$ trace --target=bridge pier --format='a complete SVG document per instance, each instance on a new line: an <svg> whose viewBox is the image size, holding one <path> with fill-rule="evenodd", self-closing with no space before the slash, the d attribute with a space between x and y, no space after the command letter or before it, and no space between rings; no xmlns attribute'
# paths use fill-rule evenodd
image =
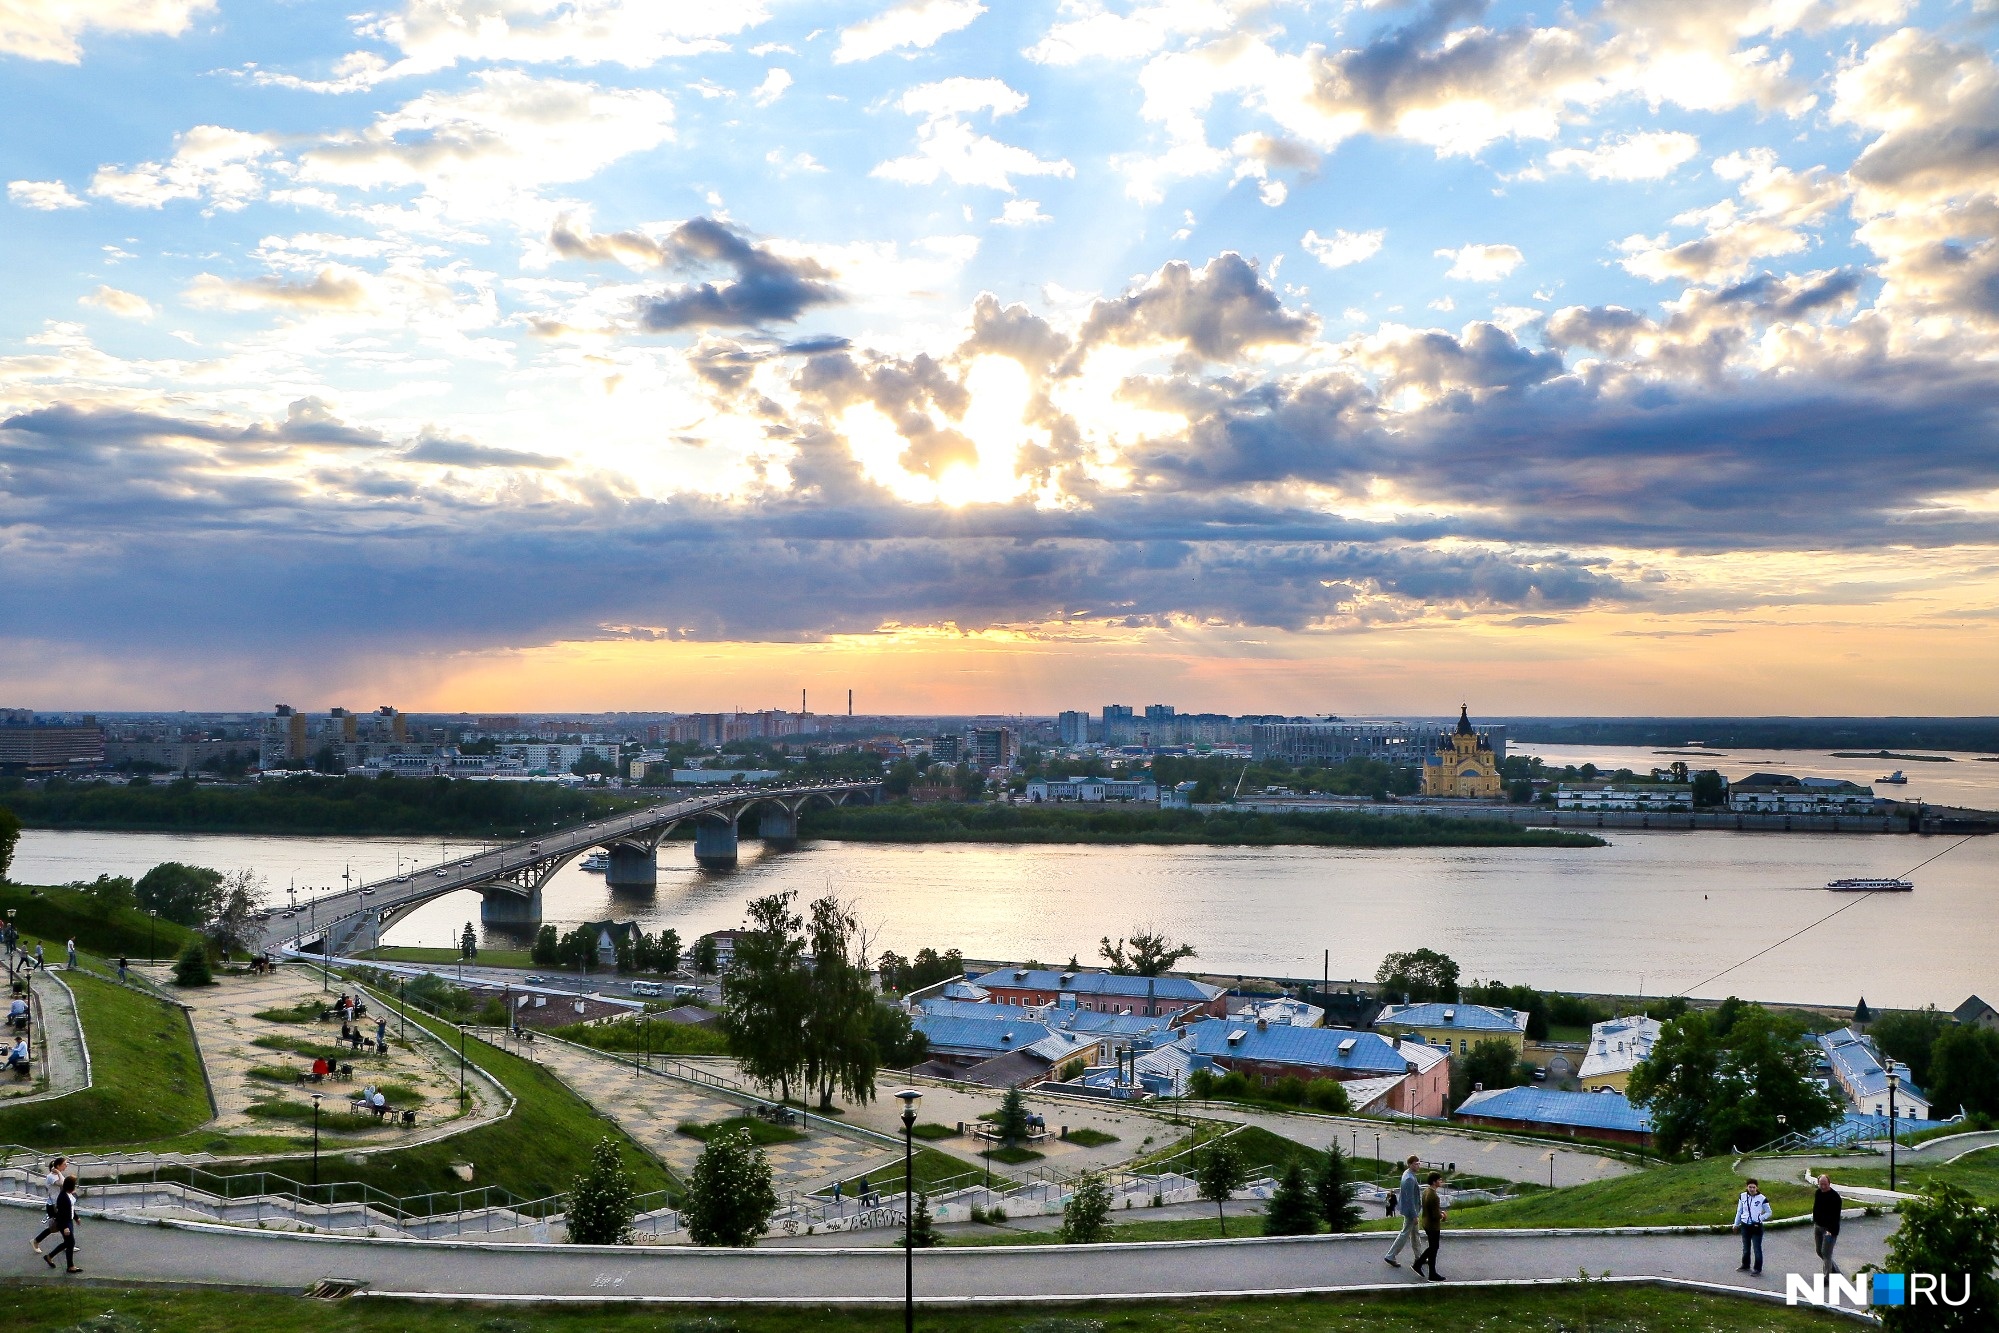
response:
<svg viewBox="0 0 1999 1333"><path fill-rule="evenodd" d="M697 821L695 835L695 858L698 866L710 869L730 869L738 865L738 833L735 820L705 819Z"/></svg>
<svg viewBox="0 0 1999 1333"><path fill-rule="evenodd" d="M539 924L542 918L542 896L539 888L526 895L511 891L489 887L482 891L481 922L487 924L502 925Z"/></svg>
<svg viewBox="0 0 1999 1333"><path fill-rule="evenodd" d="M759 826L759 836L767 847L791 848L797 846L799 822L797 813L780 805L768 804L762 808Z"/></svg>
<svg viewBox="0 0 1999 1333"><path fill-rule="evenodd" d="M657 883L657 862L655 850L624 843L617 843L608 848L608 866L605 873L606 885L613 888L654 889Z"/></svg>

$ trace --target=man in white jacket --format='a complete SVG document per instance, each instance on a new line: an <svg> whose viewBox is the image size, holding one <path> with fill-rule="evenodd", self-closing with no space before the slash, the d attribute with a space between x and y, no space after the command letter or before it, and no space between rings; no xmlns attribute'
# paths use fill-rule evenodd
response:
<svg viewBox="0 0 1999 1333"><path fill-rule="evenodd" d="M1761 1193L1759 1183L1751 1178L1738 1199L1734 1225L1742 1237L1741 1262L1738 1271L1760 1276L1763 1268L1763 1254L1762 1243L1765 1226L1773 1216L1769 1199Z"/></svg>

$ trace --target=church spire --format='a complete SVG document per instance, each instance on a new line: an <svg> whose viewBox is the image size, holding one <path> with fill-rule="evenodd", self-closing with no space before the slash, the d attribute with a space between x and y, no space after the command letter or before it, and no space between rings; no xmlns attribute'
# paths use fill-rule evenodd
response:
<svg viewBox="0 0 1999 1333"><path fill-rule="evenodd" d="M1475 734L1468 716L1468 705L1461 705L1461 715L1456 728L1456 734L1463 736L1469 736Z"/></svg>

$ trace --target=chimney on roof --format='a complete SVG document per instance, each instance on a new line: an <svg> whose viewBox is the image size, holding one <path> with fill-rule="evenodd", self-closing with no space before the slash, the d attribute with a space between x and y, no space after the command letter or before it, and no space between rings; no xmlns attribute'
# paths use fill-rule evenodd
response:
<svg viewBox="0 0 1999 1333"><path fill-rule="evenodd" d="M1256 1027L1259 1032L1267 1031L1268 1027L1267 1019L1259 1016L1256 1021Z"/></svg>

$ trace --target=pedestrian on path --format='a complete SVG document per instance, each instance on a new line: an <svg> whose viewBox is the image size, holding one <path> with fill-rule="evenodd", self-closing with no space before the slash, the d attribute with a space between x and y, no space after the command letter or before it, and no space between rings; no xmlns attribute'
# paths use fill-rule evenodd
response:
<svg viewBox="0 0 1999 1333"><path fill-rule="evenodd" d="M45 970L45 961L42 943L37 942L33 950L34 965L37 970Z"/></svg>
<svg viewBox="0 0 1999 1333"><path fill-rule="evenodd" d="M54 1220L57 1204L66 1175L66 1156L57 1156L49 1162L44 1179L45 1193L45 1216L49 1222L30 1244L38 1256L42 1255L41 1242L58 1230Z"/></svg>
<svg viewBox="0 0 1999 1333"><path fill-rule="evenodd" d="M1419 1206L1419 1213L1426 1246L1413 1265L1414 1270L1420 1272L1427 1268L1429 1280L1446 1280L1436 1267L1436 1258L1440 1248L1441 1230L1447 1211L1444 1207L1441 1192L1442 1173L1432 1171L1428 1176Z"/></svg>
<svg viewBox="0 0 1999 1333"><path fill-rule="evenodd" d="M76 1210L75 1191L78 1183L74 1176L66 1176L63 1181L51 1225L61 1236L62 1242L53 1253L42 1256L49 1267L54 1269L57 1254L65 1257L65 1273L73 1274L83 1271L76 1264Z"/></svg>
<svg viewBox="0 0 1999 1333"><path fill-rule="evenodd" d="M385 1055L387 1050L386 1043L386 1016L378 1016L376 1027L376 1044L378 1053Z"/></svg>
<svg viewBox="0 0 1999 1333"><path fill-rule="evenodd" d="M1401 1267L1397 1257L1406 1245L1414 1251L1418 1248L1417 1241L1418 1216L1421 1200L1421 1186L1416 1172L1421 1158L1412 1153L1406 1160L1405 1169L1398 1186L1395 1198L1396 1210L1402 1218L1401 1229L1383 1261L1394 1267Z"/></svg>
<svg viewBox="0 0 1999 1333"><path fill-rule="evenodd" d="M1750 1179L1739 1198L1735 1218L1735 1229L1740 1232L1742 1239L1741 1261L1738 1271L1760 1277L1763 1267L1763 1237L1765 1227L1772 1217L1772 1209L1768 1198L1761 1193L1758 1181Z"/></svg>
<svg viewBox="0 0 1999 1333"><path fill-rule="evenodd" d="M1842 1197L1832 1185L1828 1174L1820 1174L1817 1179L1817 1189L1814 1195L1812 1211L1815 1251L1822 1260L1822 1271L1826 1276L1841 1272L1834 1258L1841 1225Z"/></svg>
<svg viewBox="0 0 1999 1333"><path fill-rule="evenodd" d="M126 957L120 956L117 961L117 979L121 985L127 983L128 961Z"/></svg>
<svg viewBox="0 0 1999 1333"><path fill-rule="evenodd" d="M67 970L75 970L77 963L77 949L74 938L67 939L66 950L67 954L66 965Z"/></svg>

